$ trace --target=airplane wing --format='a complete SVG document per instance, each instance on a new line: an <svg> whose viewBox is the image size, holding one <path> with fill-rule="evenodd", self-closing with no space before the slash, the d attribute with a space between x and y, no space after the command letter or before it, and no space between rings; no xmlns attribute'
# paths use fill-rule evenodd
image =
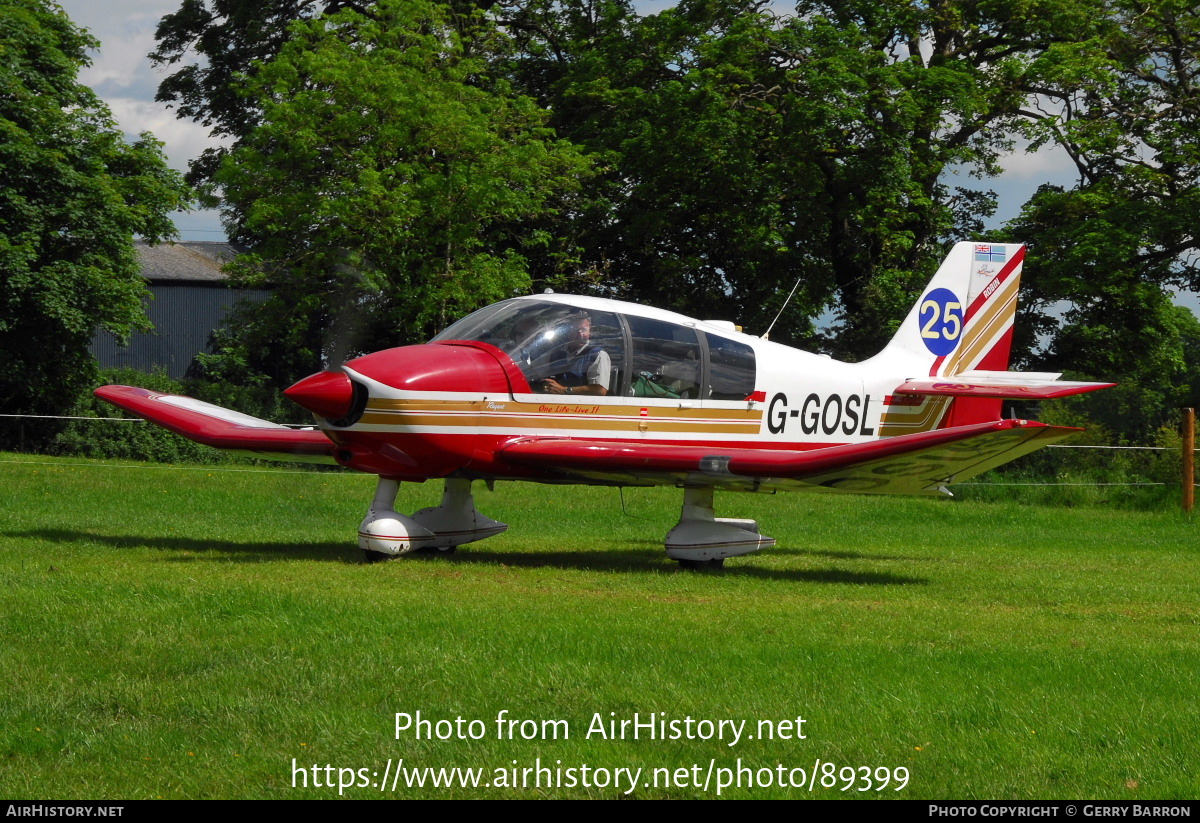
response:
<svg viewBox="0 0 1200 823"><path fill-rule="evenodd" d="M930 395L1037 400L1061 397L1112 387L1116 383L1067 381L1059 380L1060 375L1056 373L1029 373L979 370L965 372L937 379L908 380L893 391L897 395Z"/></svg>
<svg viewBox="0 0 1200 823"><path fill-rule="evenodd" d="M841 445L802 451L625 443L568 439L532 438L514 441L502 448L501 457L513 463L568 475L605 477L618 483L623 478L674 476L679 481L696 485L811 488L862 493L945 494L947 484L965 480L1079 431L1074 428L1056 427L1030 421L1006 420L898 436L864 443Z"/></svg>
<svg viewBox="0 0 1200 823"><path fill-rule="evenodd" d="M188 397L161 393L135 387L108 385L96 389L94 394L104 400L189 439L217 448L248 451L265 458L298 462L336 463L332 457L334 445L320 430L297 430Z"/></svg>

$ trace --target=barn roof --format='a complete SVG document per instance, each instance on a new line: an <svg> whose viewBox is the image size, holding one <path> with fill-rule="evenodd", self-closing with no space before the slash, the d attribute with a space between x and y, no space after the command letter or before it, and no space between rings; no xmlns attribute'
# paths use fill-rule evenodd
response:
<svg viewBox="0 0 1200 823"><path fill-rule="evenodd" d="M143 241L134 241L141 266L141 276L152 282L204 282L219 283L227 280L227 276L220 267L232 260L242 249L227 242L187 241L151 245Z"/></svg>

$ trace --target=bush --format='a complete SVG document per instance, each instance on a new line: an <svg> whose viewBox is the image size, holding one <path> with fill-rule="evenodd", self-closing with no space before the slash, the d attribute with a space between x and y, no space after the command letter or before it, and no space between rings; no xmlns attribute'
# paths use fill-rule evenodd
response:
<svg viewBox="0 0 1200 823"><path fill-rule="evenodd" d="M50 442L45 451L52 454L99 458L154 461L170 463L183 462L207 464L235 462L246 462L245 458L198 444L145 421L129 422L117 420L127 416L124 411L95 397L89 390L78 398L67 414L71 416L104 418L101 420L70 420ZM185 393L182 385L160 372L149 374L130 368L102 369L99 376L103 384L111 383L135 386L161 392L179 394Z"/></svg>
<svg viewBox="0 0 1200 823"><path fill-rule="evenodd" d="M1152 509L1179 506L1182 462L1181 453L1182 439L1176 424L1159 428L1150 443L1131 443L1088 417L1077 403L1047 403L1041 414L1029 416L1052 425L1077 427L1084 430L1054 447L1046 448L980 476L972 483L955 487L955 494L968 499L1011 500L1049 506L1072 506L1095 505L1122 508Z"/></svg>

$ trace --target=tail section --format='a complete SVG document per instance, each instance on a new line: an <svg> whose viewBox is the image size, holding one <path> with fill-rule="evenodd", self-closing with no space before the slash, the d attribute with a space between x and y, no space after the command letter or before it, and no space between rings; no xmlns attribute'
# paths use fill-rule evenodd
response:
<svg viewBox="0 0 1200 823"><path fill-rule="evenodd" d="M1020 277L1026 248L1019 244L964 243L956 244L883 353L884 360L900 356L923 375L945 377L972 370L1004 371L1008 367Z"/></svg>
<svg viewBox="0 0 1200 823"><path fill-rule="evenodd" d="M949 428L1001 420L1003 398L1041 399L1085 392L1114 385L1109 383L1070 383L1058 380L1058 374L1021 374L1008 371L1020 276L1025 255L1024 245L966 242L956 244L882 353L870 361L872 366L901 378L888 400L893 404L881 419L880 434L890 435L937 428Z"/></svg>

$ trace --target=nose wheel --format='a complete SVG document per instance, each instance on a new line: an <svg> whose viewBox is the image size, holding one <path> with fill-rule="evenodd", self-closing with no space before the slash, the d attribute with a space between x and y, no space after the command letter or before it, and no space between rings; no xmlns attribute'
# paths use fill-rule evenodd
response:
<svg viewBox="0 0 1200 823"><path fill-rule="evenodd" d="M454 478L447 479L440 506L424 508L409 517L395 511L395 502L399 487L399 481L381 477L372 503L359 528L359 544L368 563L414 552L451 553L460 545L493 536L507 530L507 524L486 517L475 508L469 480Z"/></svg>

